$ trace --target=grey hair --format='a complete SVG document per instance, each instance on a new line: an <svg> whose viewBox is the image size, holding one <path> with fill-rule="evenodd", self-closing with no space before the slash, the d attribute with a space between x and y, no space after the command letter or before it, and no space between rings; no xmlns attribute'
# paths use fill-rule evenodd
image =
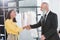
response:
<svg viewBox="0 0 60 40"><path fill-rule="evenodd" d="M48 5L48 3L46 2L42 2L42 4L44 4Z"/></svg>

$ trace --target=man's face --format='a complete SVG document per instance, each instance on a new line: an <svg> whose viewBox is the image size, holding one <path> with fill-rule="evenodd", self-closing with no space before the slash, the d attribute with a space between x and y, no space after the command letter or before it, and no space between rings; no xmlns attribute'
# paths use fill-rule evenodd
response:
<svg viewBox="0 0 60 40"><path fill-rule="evenodd" d="M41 11L46 10L46 4L41 4Z"/></svg>
<svg viewBox="0 0 60 40"><path fill-rule="evenodd" d="M48 10L48 4L44 3L42 3L41 6L41 10L43 13L44 16L47 12Z"/></svg>

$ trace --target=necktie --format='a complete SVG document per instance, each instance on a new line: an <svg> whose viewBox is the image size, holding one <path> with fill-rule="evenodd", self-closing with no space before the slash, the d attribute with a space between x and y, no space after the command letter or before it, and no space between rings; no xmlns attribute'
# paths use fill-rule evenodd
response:
<svg viewBox="0 0 60 40"><path fill-rule="evenodd" d="M46 13L44 16L44 20L46 21Z"/></svg>
<svg viewBox="0 0 60 40"><path fill-rule="evenodd" d="M43 26L45 24L46 18L46 13L45 15L41 17L41 25Z"/></svg>

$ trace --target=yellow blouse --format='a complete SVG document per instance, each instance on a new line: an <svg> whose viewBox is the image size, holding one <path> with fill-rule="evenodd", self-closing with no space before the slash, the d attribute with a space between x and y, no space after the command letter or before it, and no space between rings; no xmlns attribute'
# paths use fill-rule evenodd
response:
<svg viewBox="0 0 60 40"><path fill-rule="evenodd" d="M23 30L23 28L18 27L15 22L14 23L11 19L7 19L5 22L5 28L8 34L19 35L17 34Z"/></svg>

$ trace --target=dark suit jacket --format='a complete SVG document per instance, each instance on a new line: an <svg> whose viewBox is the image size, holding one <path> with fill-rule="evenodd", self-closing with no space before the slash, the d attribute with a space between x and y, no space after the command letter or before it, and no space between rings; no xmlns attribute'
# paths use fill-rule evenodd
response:
<svg viewBox="0 0 60 40"><path fill-rule="evenodd" d="M40 20L37 24L31 25L30 24L31 28L37 28L41 26L42 26L42 33L46 38L46 40L59 40L59 37L57 31L58 24L57 15L54 13L50 11L47 17L45 22L44 23L43 25L41 22L41 18Z"/></svg>

